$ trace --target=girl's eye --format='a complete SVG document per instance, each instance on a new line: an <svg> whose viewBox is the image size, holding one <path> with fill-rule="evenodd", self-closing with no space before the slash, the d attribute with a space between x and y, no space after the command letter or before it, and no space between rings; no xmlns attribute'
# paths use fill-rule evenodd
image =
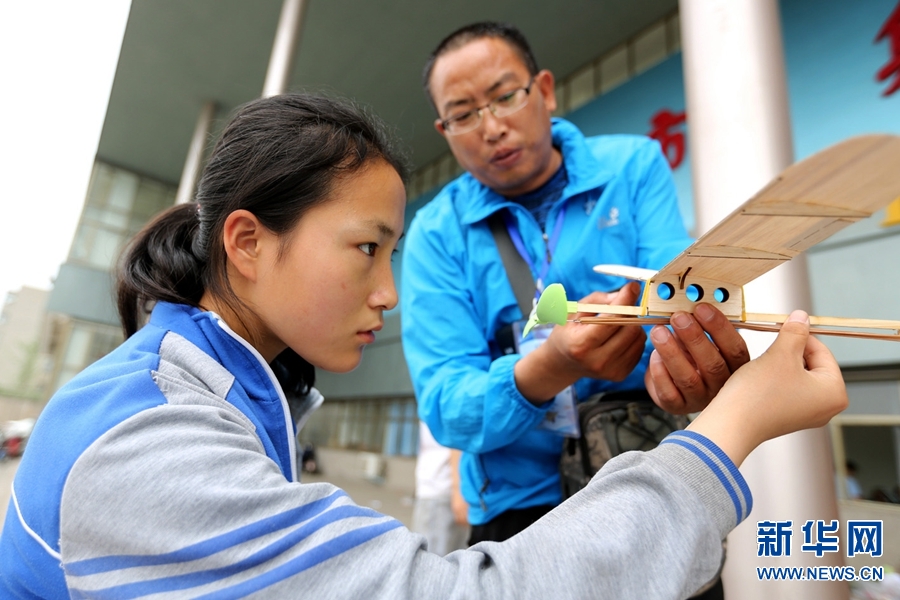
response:
<svg viewBox="0 0 900 600"><path fill-rule="evenodd" d="M361 250L366 254L370 256L374 256L378 245L375 243L366 243L358 246L360 250Z"/></svg>

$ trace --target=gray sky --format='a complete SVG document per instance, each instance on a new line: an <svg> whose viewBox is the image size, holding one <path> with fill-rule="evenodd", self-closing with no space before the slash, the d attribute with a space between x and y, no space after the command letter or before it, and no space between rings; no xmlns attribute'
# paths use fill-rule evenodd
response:
<svg viewBox="0 0 900 600"><path fill-rule="evenodd" d="M0 0L0 82L0 205L4 219L0 228L0 304L8 292L26 285L49 290L60 264L65 260L85 196L129 10L131 0Z"/></svg>

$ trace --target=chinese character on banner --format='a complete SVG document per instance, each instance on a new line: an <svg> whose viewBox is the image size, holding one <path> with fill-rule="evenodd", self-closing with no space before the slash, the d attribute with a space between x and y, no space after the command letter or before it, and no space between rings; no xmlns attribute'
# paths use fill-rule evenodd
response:
<svg viewBox="0 0 900 600"><path fill-rule="evenodd" d="M882 82L894 75L894 80L882 94L884 96L888 96L900 89L900 1L897 6L882 26L878 33L875 41L878 42L885 38L889 38L890 42L890 50L891 56L889 62L878 71L876 75L877 81Z"/></svg>
<svg viewBox="0 0 900 600"><path fill-rule="evenodd" d="M847 557L853 557L857 554L867 554L873 557L879 557L883 555L882 521L860 521L848 520L847 525Z"/></svg>
<svg viewBox="0 0 900 600"><path fill-rule="evenodd" d="M792 520L775 522L769 521L760 521L757 523L758 531L758 556L790 556L791 548Z"/></svg>
<svg viewBox="0 0 900 600"><path fill-rule="evenodd" d="M659 142L671 168L675 169L682 163L685 152L685 134L681 131L670 132L670 129L685 122L686 118L686 112L675 113L663 108L651 117L651 124L653 128L647 135Z"/></svg>
<svg viewBox="0 0 900 600"><path fill-rule="evenodd" d="M837 552L839 548L838 534L839 524L838 520L833 520L826 524L824 520L808 520L802 528L804 536L804 543L801 547L802 552L814 552L817 557L822 557L827 552Z"/></svg>

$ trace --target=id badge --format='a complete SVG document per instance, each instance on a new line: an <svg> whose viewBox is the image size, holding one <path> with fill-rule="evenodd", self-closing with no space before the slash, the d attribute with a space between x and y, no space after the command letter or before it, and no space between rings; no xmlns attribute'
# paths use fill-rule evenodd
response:
<svg viewBox="0 0 900 600"><path fill-rule="evenodd" d="M577 415L576 397L574 387L570 385L555 396L550 407L546 413L543 421L537 427L548 430L562 436L580 438L580 433ZM513 322L513 335L517 352L524 357L546 341L555 325L537 325L530 331L528 336L523 340L521 333L524 328L526 320Z"/></svg>

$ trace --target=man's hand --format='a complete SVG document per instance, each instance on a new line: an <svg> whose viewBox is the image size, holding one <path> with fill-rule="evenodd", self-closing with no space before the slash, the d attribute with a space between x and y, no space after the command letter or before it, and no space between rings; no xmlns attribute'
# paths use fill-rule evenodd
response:
<svg viewBox="0 0 900 600"><path fill-rule="evenodd" d="M650 339L656 349L651 356L645 378L645 385L656 403L666 411L675 414L685 414L702 410L715 396L734 372L749 360L749 353L745 342L722 313L709 304L698 304L693 315L683 312L676 312L670 320L675 335L663 326L656 326L651 330Z"/></svg>
<svg viewBox="0 0 900 600"><path fill-rule="evenodd" d="M556 326L547 341L517 363L515 369L515 377L518 390L529 400L538 403L551 399L564 388L581 378L588 377L613 381L620 381L627 377L639 362L645 347L646 335L641 327L587 324L569 322L562 327ZM634 306L640 290L638 283L630 283L618 291L610 293L595 292L579 301L585 303L623 305ZM589 316L585 312L577 316Z"/></svg>

